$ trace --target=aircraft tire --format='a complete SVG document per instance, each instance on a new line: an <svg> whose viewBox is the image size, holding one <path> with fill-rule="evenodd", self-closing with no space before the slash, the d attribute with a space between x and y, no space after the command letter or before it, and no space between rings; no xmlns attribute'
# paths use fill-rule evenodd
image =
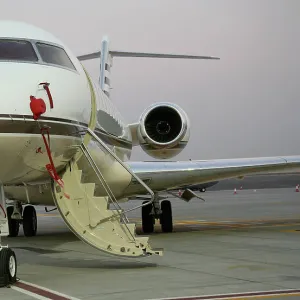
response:
<svg viewBox="0 0 300 300"><path fill-rule="evenodd" d="M144 233L153 233L154 231L154 219L153 215L150 214L152 210L152 204L151 206L150 204L143 207L142 208L142 228ZM144 201L143 204L147 203L149 201Z"/></svg>
<svg viewBox="0 0 300 300"><path fill-rule="evenodd" d="M19 230L20 224L19 220L13 219L11 217L14 210L14 207L12 206L8 206L7 209L7 214L9 229L9 237L17 237L19 233Z"/></svg>
<svg viewBox="0 0 300 300"><path fill-rule="evenodd" d="M173 225L172 212L172 208L171 203L169 200L165 200L161 202L161 210L162 212L160 218L161 228L163 232L172 232L173 230Z"/></svg>
<svg viewBox="0 0 300 300"><path fill-rule="evenodd" d="M29 205L24 208L23 217L23 227L24 235L27 237L35 236L37 231L37 217L35 208L33 206Z"/></svg>
<svg viewBox="0 0 300 300"><path fill-rule="evenodd" d="M9 248L2 248L0 251L0 287L4 287L10 284L12 284L16 282L17 270L17 261L16 256L13 250Z"/></svg>
<svg viewBox="0 0 300 300"><path fill-rule="evenodd" d="M206 188L202 188L201 190L200 188L200 192L206 192Z"/></svg>

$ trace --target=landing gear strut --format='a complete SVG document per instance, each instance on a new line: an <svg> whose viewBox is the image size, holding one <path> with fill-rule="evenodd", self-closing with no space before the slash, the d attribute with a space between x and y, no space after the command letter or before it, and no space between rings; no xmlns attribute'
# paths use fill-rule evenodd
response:
<svg viewBox="0 0 300 300"><path fill-rule="evenodd" d="M2 183L0 186L0 288L16 282L17 268L17 263L16 256L13 250L4 245L3 247L1 239L4 236L8 236L9 234L8 217L8 213L6 207L6 200L4 194L4 189Z"/></svg>
<svg viewBox="0 0 300 300"><path fill-rule="evenodd" d="M168 200L163 200L160 206L159 201L157 195L155 195L155 198L153 203L142 207L142 224L143 232L146 233L150 233L154 232L154 229L155 219L160 220L161 228L163 232L172 232L173 230L173 226L172 209L171 202ZM147 203L149 201L144 201L143 204Z"/></svg>

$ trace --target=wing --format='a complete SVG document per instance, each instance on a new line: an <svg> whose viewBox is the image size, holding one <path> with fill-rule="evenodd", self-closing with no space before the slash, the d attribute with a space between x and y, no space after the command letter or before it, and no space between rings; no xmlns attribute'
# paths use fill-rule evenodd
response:
<svg viewBox="0 0 300 300"><path fill-rule="evenodd" d="M267 157L255 158L233 159L225 159L202 161L183 161L173 162L169 161L165 162L158 162L154 161L150 162L127 162L130 168L154 191L161 191L179 188L184 185L200 184L208 182L217 181L229 178L241 177L250 174L269 173L300 172L300 156L287 156L285 157ZM142 194L146 191L133 179L126 190L126 195Z"/></svg>

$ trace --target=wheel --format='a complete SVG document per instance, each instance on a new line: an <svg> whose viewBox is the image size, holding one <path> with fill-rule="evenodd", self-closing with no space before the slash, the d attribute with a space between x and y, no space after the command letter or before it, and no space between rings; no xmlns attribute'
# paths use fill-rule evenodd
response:
<svg viewBox="0 0 300 300"><path fill-rule="evenodd" d="M23 217L23 227L24 235L27 237L35 236L37 231L37 220L36 211L34 207L32 206L27 206L24 208Z"/></svg>
<svg viewBox="0 0 300 300"><path fill-rule="evenodd" d="M9 237L14 237L18 236L19 232L20 223L19 220L13 219L11 217L14 210L14 207L12 206L8 206L7 209L7 213L9 229Z"/></svg>
<svg viewBox="0 0 300 300"><path fill-rule="evenodd" d="M142 208L142 228L144 233L153 233L154 231L154 216L150 214L152 210L152 204L151 206L150 204L143 207ZM143 204L147 203L149 201L144 201Z"/></svg>
<svg viewBox="0 0 300 300"><path fill-rule="evenodd" d="M12 284L16 282L17 268L17 263L16 256L13 250L9 248L2 248L2 250L0 250L0 287L7 286L8 284Z"/></svg>
<svg viewBox="0 0 300 300"><path fill-rule="evenodd" d="M200 188L200 192L206 192L206 188L202 188L201 190Z"/></svg>
<svg viewBox="0 0 300 300"><path fill-rule="evenodd" d="M161 204L161 210L162 212L160 218L161 227L163 232L172 232L173 230L172 210L171 202L168 200L163 200Z"/></svg>

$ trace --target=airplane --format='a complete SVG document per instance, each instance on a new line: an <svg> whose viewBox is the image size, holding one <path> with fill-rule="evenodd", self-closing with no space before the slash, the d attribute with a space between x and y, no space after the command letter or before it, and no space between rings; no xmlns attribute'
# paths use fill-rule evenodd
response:
<svg viewBox="0 0 300 300"><path fill-rule="evenodd" d="M164 232L171 232L173 227L171 200L160 201L158 194L162 192L177 189L183 186L200 184L262 172L276 172L286 170L300 170L300 156L264 157L237 159L220 159L204 161L167 161L181 152L186 146L189 140L191 126L188 116L179 105L169 102L156 102L147 107L136 123L127 124L110 98L110 73L113 57L165 58L218 60L218 57L206 56L116 51L110 50L108 38L103 38L100 51L77 56L62 42L50 33L38 27L23 22L0 20L0 93L1 97L0 110L0 236L16 237L22 224L25 237L35 236L37 232L37 218L35 205L56 206L62 218L70 229L79 239L101 251L117 256L134 257L144 257L163 254L163 249L153 249L150 245L148 236L135 236L135 223L130 223L126 215L129 210L123 210L120 204L137 195L150 195L149 200L133 209L142 209L142 220L148 232L153 231L153 222L159 219ZM17 265L14 250L1 244L0 239L0 285L16 282ZM100 69L99 84L93 81L83 65L82 61L100 58ZM140 162L130 161L132 147L140 147L151 157L165 161ZM12 206L6 206L6 199L14 200Z"/></svg>

